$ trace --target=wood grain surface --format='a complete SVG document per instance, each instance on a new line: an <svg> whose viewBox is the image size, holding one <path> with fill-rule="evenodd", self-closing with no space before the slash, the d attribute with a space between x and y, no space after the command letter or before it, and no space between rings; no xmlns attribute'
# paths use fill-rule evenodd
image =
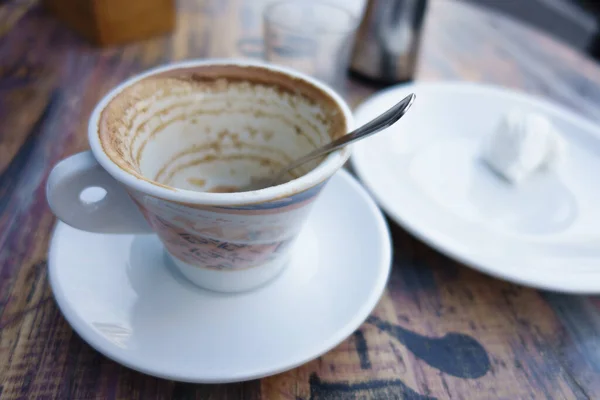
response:
<svg viewBox="0 0 600 400"><path fill-rule="evenodd" d="M11 399L519 399L600 399L600 298L572 296L537 291L490 278L446 258L415 239L390 221L394 243L394 265L388 288L374 312L358 331L326 355L290 371L260 380L228 385L199 385L179 383L146 376L112 362L88 346L69 327L55 305L47 280L46 260L49 240L55 220L46 203L44 185L51 167L62 158L87 148L85 126L93 106L108 90L127 77L158 64L180 59L261 55L261 12L264 2L249 0L181 0L178 4L177 28L173 34L121 47L94 49L35 5L0 37L0 399ZM498 84L548 98L593 119L600 119L600 70L597 64L545 35L498 15L448 0L430 2L417 80L463 80ZM348 101L354 106L377 89L351 80L348 93Z"/></svg>

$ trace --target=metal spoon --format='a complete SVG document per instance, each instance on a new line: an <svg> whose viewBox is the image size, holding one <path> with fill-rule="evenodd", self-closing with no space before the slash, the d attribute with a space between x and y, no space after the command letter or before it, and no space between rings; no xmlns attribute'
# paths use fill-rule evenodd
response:
<svg viewBox="0 0 600 400"><path fill-rule="evenodd" d="M351 143L358 141L374 134L392 125L400 119L406 113L413 103L416 97L415 94L411 94L382 114L352 132L345 135L311 152L289 164L272 177L253 180L243 191L256 190L277 185L287 172L296 168L309 161L339 149Z"/></svg>

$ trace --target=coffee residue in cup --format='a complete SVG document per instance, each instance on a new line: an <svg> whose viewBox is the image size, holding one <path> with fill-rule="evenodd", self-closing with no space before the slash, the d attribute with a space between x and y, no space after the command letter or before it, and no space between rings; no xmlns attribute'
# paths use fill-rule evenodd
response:
<svg viewBox="0 0 600 400"><path fill-rule="evenodd" d="M218 185L207 190L207 192L216 193L230 193L239 192L240 188L236 186L230 185Z"/></svg>
<svg viewBox="0 0 600 400"><path fill-rule="evenodd" d="M127 87L107 105L100 116L99 135L104 152L123 169L143 179L163 187L207 192L228 193L245 191L247 178L251 176L267 176L322 144L346 132L338 126L344 125L344 114L333 98L308 82L279 72L257 67L220 65L208 67L180 68L143 79ZM319 164L316 160L294 171L293 178L306 174Z"/></svg>
<svg viewBox="0 0 600 400"><path fill-rule="evenodd" d="M187 181L192 185L196 186L200 188L204 187L206 185L206 181L205 179L193 178L188 178Z"/></svg>
<svg viewBox="0 0 600 400"><path fill-rule="evenodd" d="M205 189L202 191L213 193L231 193L240 191L239 187L232 185L218 185L211 188L206 188L207 180L198 178L187 178L187 182L199 188Z"/></svg>

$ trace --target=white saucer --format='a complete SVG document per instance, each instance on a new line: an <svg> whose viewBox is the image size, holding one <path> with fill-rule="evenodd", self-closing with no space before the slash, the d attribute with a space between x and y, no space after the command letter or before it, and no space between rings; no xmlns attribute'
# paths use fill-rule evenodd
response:
<svg viewBox="0 0 600 400"><path fill-rule="evenodd" d="M340 171L326 187L314 206L310 218L296 243L291 263L274 281L252 292L230 295L203 290L190 283L169 265L160 242L154 235L108 235L87 233L58 222L51 242L49 258L49 278L57 303L68 321L84 340L106 356L133 369L155 376L181 381L211 383L240 381L258 378L290 369L317 357L342 341L361 325L376 305L386 285L391 263L391 247L388 229L379 209L360 185L346 171Z"/></svg>
<svg viewBox="0 0 600 400"><path fill-rule="evenodd" d="M370 98L356 110L356 123L361 125L412 92L416 93L416 100L412 108L402 120L387 131L355 145L352 160L354 170L391 217L421 239L442 252L474 268L497 277L543 289L576 293L600 293L600 127L561 107L536 98L504 89L467 83L417 83L393 87ZM512 186L491 172L478 158L483 137L496 127L502 115L513 108L543 113L559 128L567 143L566 155L555 172L544 172L518 186Z"/></svg>

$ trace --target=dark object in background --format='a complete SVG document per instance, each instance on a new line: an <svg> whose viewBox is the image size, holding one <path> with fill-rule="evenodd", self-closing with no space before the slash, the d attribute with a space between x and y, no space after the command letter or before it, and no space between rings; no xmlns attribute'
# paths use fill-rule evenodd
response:
<svg viewBox="0 0 600 400"><path fill-rule="evenodd" d="M361 23L357 33L351 63L351 71L355 76L364 78L384 84L389 84L412 80L415 72L419 51L423 23L428 0L369 0Z"/></svg>
<svg viewBox="0 0 600 400"><path fill-rule="evenodd" d="M43 5L60 20L94 44L102 46L120 44L133 41L146 39L158 35L170 32L174 29L176 13L175 0L42 0Z"/></svg>

